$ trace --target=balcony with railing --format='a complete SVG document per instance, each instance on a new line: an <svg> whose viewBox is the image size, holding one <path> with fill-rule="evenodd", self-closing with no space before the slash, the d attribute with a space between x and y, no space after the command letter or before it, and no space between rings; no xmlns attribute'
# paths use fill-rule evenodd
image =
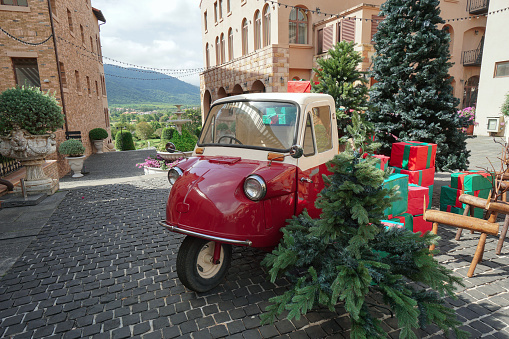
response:
<svg viewBox="0 0 509 339"><path fill-rule="evenodd" d="M482 48L477 48L479 49L464 51L462 52L461 61L462 65L465 66L481 66L482 58Z"/></svg>
<svg viewBox="0 0 509 339"><path fill-rule="evenodd" d="M484 14L488 12L489 2L489 0L468 0L467 5L467 12L471 14Z"/></svg>

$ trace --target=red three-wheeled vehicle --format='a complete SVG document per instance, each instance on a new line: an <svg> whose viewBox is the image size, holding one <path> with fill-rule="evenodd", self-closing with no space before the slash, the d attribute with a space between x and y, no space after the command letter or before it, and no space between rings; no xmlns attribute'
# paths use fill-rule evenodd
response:
<svg viewBox="0 0 509 339"><path fill-rule="evenodd" d="M306 209L312 217L318 217L320 212L314 205L317 196L324 186L322 174L328 174L326 163L339 153L334 99L326 94L293 93L260 93L228 97L215 101L207 116L199 139L192 156L179 161L168 173L168 179L172 185L166 208L166 220L160 222L167 230L187 235L180 247L177 258L177 269L178 277L186 287L198 292L208 291L218 285L224 277L231 263L232 245L250 246L271 251L278 243L282 235L280 228L284 226L286 220ZM178 152L169 145L169 151Z"/></svg>

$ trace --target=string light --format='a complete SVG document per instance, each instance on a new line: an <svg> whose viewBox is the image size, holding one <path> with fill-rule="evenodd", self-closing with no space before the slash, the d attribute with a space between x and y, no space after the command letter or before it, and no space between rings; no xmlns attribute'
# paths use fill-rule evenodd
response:
<svg viewBox="0 0 509 339"><path fill-rule="evenodd" d="M41 45L45 43L51 39L53 35L51 34L49 37L42 41L38 43L34 43L25 41L17 37L16 37L3 29L3 28L0 27L0 30L12 39L24 44L28 45L35 46Z"/></svg>
<svg viewBox="0 0 509 339"><path fill-rule="evenodd" d="M490 15L504 11L509 10L509 6L505 8L494 11L492 11L482 15L462 17L458 18L450 19L444 19L444 22L469 20L473 18L479 19L481 17L486 17ZM306 13L309 11L313 13L315 12L301 7L285 4L277 1L269 0L265 1L270 3L279 5L277 7L283 6L287 9L289 7L293 9L298 8L303 9ZM363 19L367 22L370 21L379 23L378 19L361 18L351 17L346 17L350 20L357 20L362 21ZM320 11L320 14L324 14L324 16L336 17L338 18L340 17L338 14L325 13ZM342 15L341 17L344 21L345 17Z"/></svg>

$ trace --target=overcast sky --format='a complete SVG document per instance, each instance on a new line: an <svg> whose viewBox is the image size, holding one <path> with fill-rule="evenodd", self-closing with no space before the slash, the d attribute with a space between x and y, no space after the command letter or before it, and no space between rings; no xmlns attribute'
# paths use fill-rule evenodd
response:
<svg viewBox="0 0 509 339"><path fill-rule="evenodd" d="M124 62L142 66L159 68L184 69L203 67L203 62L201 40L201 26L199 4L199 0L92 0L92 6L101 10L106 20L106 24L101 25L101 39L103 56ZM180 78L180 80L199 86L199 75L192 75ZM104 63L114 63L105 58ZM144 73L139 73L141 78Z"/></svg>

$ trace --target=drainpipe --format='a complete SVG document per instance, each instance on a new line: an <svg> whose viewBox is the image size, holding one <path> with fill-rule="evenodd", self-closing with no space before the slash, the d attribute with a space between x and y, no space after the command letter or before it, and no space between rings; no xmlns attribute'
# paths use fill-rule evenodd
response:
<svg viewBox="0 0 509 339"><path fill-rule="evenodd" d="M65 103L64 96L62 81L61 70L59 60L57 45L57 38L55 32L53 18L52 13L52 9L51 5L50 0L47 0L49 12L50 21L53 38L55 54L56 59L57 67L59 82L61 97L62 109L63 109L65 125L65 132L68 132L68 125L66 107Z"/></svg>

